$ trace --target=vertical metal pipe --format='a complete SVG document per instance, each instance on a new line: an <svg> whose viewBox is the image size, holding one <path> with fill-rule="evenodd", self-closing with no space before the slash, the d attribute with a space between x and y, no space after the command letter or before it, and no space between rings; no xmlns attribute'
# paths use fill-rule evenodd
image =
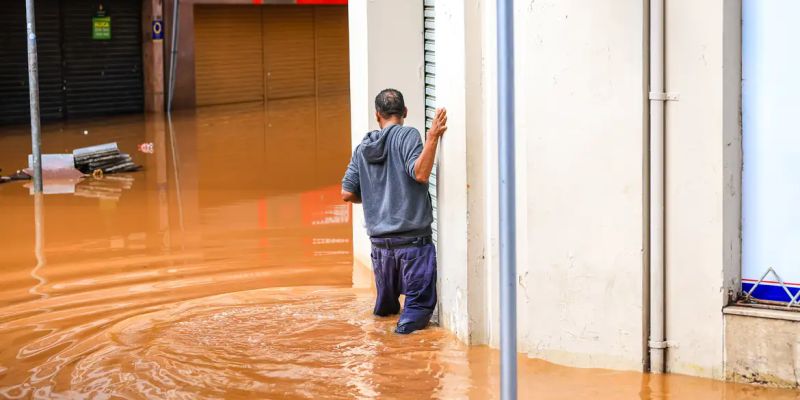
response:
<svg viewBox="0 0 800 400"><path fill-rule="evenodd" d="M501 399L510 400L517 398L517 368L516 261L516 223L515 200L515 153L514 138L515 134L514 99L514 51L513 0L497 0L497 45L498 67L498 113L499 187L499 214L500 266L500 331L501 361Z"/></svg>
<svg viewBox="0 0 800 400"><path fill-rule="evenodd" d="M664 186L665 164L664 157L665 123L664 116L665 110L664 91L664 0L650 0L650 137L650 294L650 370L654 373L663 373L665 369L665 278L664 245L665 214Z"/></svg>
<svg viewBox="0 0 800 400"><path fill-rule="evenodd" d="M35 193L42 193L43 189L41 157L41 132L40 119L39 96L38 62L37 51L37 41L35 25L34 0L26 0L26 15L27 37L28 61L30 110L32 149L32 163L31 167L34 173L33 181Z"/></svg>
<svg viewBox="0 0 800 400"><path fill-rule="evenodd" d="M175 80L177 60L178 51L179 13L179 8L180 4L179 0L174 0L173 4L171 29L170 68L168 85L167 106L167 112L171 114L174 95Z"/></svg>

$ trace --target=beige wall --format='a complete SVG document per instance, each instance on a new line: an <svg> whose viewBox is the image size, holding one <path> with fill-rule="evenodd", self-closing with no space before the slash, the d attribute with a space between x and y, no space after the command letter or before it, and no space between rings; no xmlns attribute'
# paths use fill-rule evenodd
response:
<svg viewBox="0 0 800 400"><path fill-rule="evenodd" d="M798 373L800 366L800 313L785 310L784 307L760 308L733 306L725 309L725 378L736 382L755 383L792 388L800 388L800 377Z"/></svg>

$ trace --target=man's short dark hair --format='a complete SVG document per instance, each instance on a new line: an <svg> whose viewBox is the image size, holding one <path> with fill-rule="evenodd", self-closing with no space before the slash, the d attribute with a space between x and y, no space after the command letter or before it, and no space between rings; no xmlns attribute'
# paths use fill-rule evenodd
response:
<svg viewBox="0 0 800 400"><path fill-rule="evenodd" d="M403 118L405 117L405 106L403 96L401 92L395 89L388 88L381 91L375 98L375 109L385 120L393 116L397 116Z"/></svg>

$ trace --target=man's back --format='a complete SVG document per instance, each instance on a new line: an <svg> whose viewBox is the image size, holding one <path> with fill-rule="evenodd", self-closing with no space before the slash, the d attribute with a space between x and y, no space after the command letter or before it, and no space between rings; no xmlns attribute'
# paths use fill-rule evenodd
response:
<svg viewBox="0 0 800 400"><path fill-rule="evenodd" d="M416 129L402 126L408 113L401 93L395 89L384 89L375 98L375 116L381 130L368 133L356 148L342 182L342 199L347 202L362 203L372 248L370 256L375 277L376 299L373 314L384 317L396 314L401 310L399 297L405 295L404 305L395 332L405 335L426 327L437 303L436 286L436 250L431 237L432 209L428 188L428 182L432 171L439 140L447 129L447 115L444 109L437 110L423 146L419 133Z"/></svg>
<svg viewBox="0 0 800 400"><path fill-rule="evenodd" d="M419 133L415 128L398 125L390 125L381 130L368 133L356 149L343 181L343 188L359 195L362 199L368 234L372 237L417 237L431 235L432 207L427 184L418 182L415 178L415 163L424 148Z"/></svg>

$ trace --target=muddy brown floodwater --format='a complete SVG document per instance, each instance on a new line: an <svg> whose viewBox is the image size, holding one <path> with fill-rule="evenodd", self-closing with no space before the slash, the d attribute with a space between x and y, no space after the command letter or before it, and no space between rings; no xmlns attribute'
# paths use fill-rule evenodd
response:
<svg viewBox="0 0 800 400"><path fill-rule="evenodd" d="M315 123L304 116L310 105L299 102L272 103L267 111L261 105L201 109L176 115L172 126L155 117L129 116L45 125L44 152L61 154L79 146L115 141L146 168L141 172L73 182L48 182L46 194L38 205L23 182L0 185L0 398L65 398L276 399L307 398L421 399L498 398L498 352L484 347L466 347L443 329L434 327L408 336L393 335L394 320L371 316L372 291L353 288L350 207L339 202L338 183L349 156L349 121L335 118L347 99L336 99L316 112L332 114ZM798 393L678 376L652 376L631 372L567 368L523 357L520 361L520 398L545 399L797 399ZM30 144L26 127L0 127L0 166L6 173L24 165ZM154 154L136 152L137 144L153 142Z"/></svg>

